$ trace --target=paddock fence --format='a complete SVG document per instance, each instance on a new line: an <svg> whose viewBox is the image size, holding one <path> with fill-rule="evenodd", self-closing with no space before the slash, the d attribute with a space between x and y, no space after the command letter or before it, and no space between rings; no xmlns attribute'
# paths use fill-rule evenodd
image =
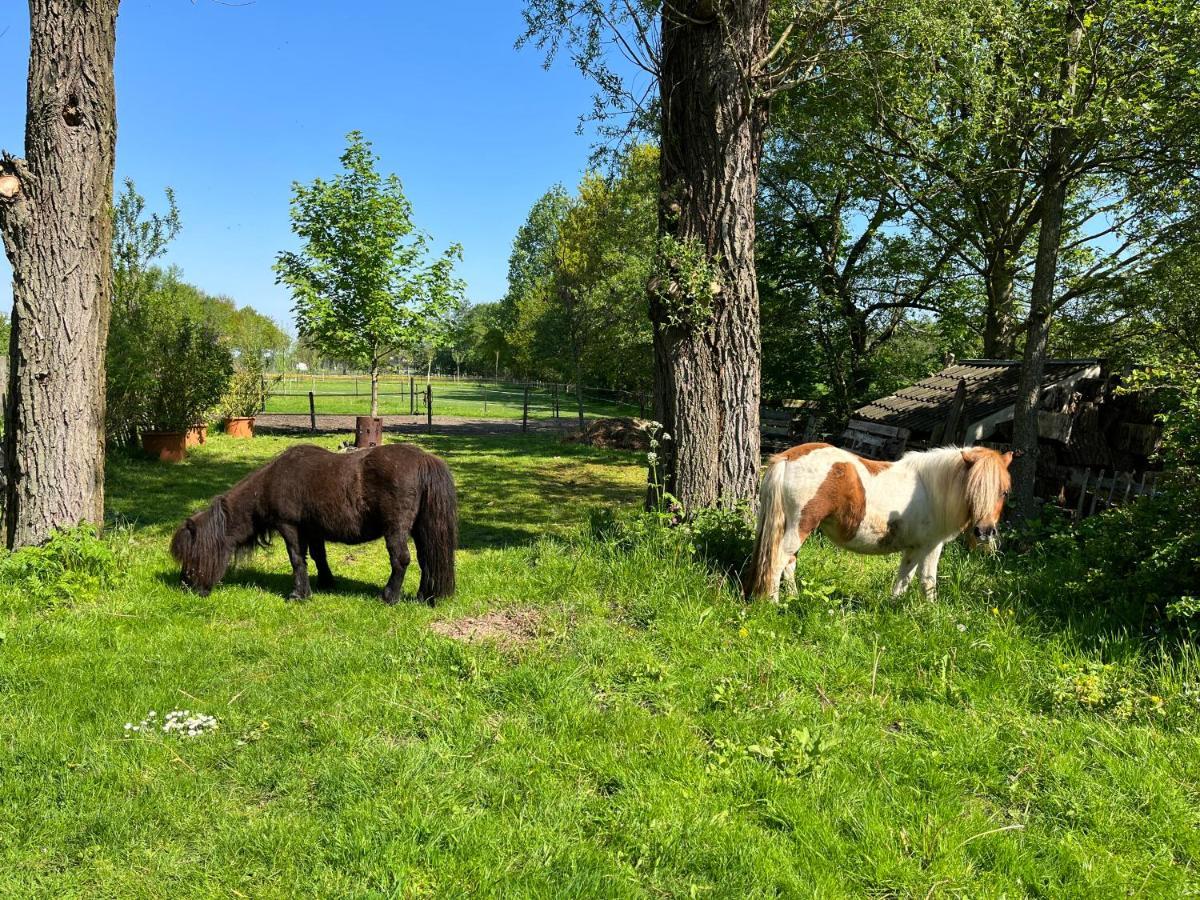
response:
<svg viewBox="0 0 1200 900"><path fill-rule="evenodd" d="M580 427L590 419L615 416L644 417L648 410L649 394L620 390L578 386L567 383L470 378L380 375L378 390L378 414L384 418L397 417L432 428L434 424L481 422L520 424L520 430ZM370 414L371 377L364 375L288 375L263 378L261 414L269 422L283 418L294 428L302 416L314 432L343 418Z"/></svg>

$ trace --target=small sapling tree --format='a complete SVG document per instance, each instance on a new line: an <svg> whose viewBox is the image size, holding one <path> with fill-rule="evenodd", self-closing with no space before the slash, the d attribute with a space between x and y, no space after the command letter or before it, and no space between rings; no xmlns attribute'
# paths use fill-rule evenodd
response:
<svg viewBox="0 0 1200 900"><path fill-rule="evenodd" d="M318 179L306 185L294 183L291 210L293 230L302 241L301 250L279 252L275 268L278 282L291 289L299 337L328 357L349 360L368 369L371 379L371 417L378 416L378 378L381 367L400 349L418 344L458 302L464 288L454 274L454 265L461 257L461 247L453 244L442 256L430 259L429 237L414 228L411 206L397 176L377 172L378 158L360 132L350 132L347 147L341 158L343 171L330 180Z"/></svg>

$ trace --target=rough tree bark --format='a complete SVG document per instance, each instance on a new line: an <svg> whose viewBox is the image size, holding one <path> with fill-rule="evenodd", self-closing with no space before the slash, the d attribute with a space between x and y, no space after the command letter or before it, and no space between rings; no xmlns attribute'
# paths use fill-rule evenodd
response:
<svg viewBox="0 0 1200 900"><path fill-rule="evenodd" d="M661 128L659 231L665 241L699 248L718 271L708 295L698 298L706 314L680 319L680 310L691 304L680 284L685 275L668 267L651 290L651 317L654 327L654 394L656 415L671 438L660 449L659 483L689 510L756 496L760 458L759 414L761 353L758 291L754 264L755 206L767 104L755 90L749 76L769 49L768 0L694 0L664 4L660 78Z"/></svg>
<svg viewBox="0 0 1200 900"><path fill-rule="evenodd" d="M1038 412L1050 329L1055 308L1055 290L1063 218L1068 189L1067 161L1075 138L1070 119L1073 114L1079 50L1082 43L1085 13L1094 0L1073 0L1067 9L1065 50L1060 73L1064 119L1051 129L1046 159L1041 175L1040 224L1024 352L1014 412L1013 449L1018 453L1014 465L1013 490L1013 514L1017 520L1029 519L1037 514L1035 487L1038 458Z"/></svg>
<svg viewBox="0 0 1200 900"><path fill-rule="evenodd" d="M115 138L115 100L113 66L118 0L30 0L31 42L24 160L5 155L0 164L0 228L14 277L9 398L5 426L7 544L10 548L43 542L54 528L103 520L105 355L111 300L111 211Z"/></svg>

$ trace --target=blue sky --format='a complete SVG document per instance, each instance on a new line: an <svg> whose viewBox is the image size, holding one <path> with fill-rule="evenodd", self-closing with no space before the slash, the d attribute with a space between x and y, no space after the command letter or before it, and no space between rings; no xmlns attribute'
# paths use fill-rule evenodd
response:
<svg viewBox="0 0 1200 900"><path fill-rule="evenodd" d="M385 169L401 176L419 226L431 233L438 248L456 240L464 246L463 276L473 303L502 296L511 240L534 200L555 181L574 186L586 166L593 138L576 134L579 115L590 107L591 87L565 60L546 73L537 49L514 50L513 43L522 30L522 0L443 2L257 0L241 7L208 0L123 0L118 25L116 69L118 109L117 179L132 177L152 208L161 208L163 186L174 187L185 228L167 256L193 283L268 313L291 330L290 301L270 272L275 252L293 244L287 215L291 182L335 173L346 131L360 128L373 142ZM0 147L19 154L23 146L28 30L26 5L13 1L0 6ZM11 306L9 264L0 257L3 306Z"/></svg>

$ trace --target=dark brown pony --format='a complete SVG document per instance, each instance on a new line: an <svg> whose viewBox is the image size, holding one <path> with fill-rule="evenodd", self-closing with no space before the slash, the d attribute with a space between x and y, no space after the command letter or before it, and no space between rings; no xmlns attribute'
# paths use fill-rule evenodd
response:
<svg viewBox="0 0 1200 900"><path fill-rule="evenodd" d="M235 555L267 544L273 531L284 539L295 579L289 599L303 600L311 596L306 555L310 552L318 570L318 587L327 588L335 583L326 558L325 541L356 544L384 537L393 569L381 596L388 605L398 602L410 557L408 542L410 532L416 546L421 575L417 597L431 603L454 592L457 536L457 504L453 479L445 462L411 444L392 444L350 453L334 453L312 445L294 446L214 499L208 508L188 518L176 531L169 550L182 567L181 581L204 597L221 580Z"/></svg>

